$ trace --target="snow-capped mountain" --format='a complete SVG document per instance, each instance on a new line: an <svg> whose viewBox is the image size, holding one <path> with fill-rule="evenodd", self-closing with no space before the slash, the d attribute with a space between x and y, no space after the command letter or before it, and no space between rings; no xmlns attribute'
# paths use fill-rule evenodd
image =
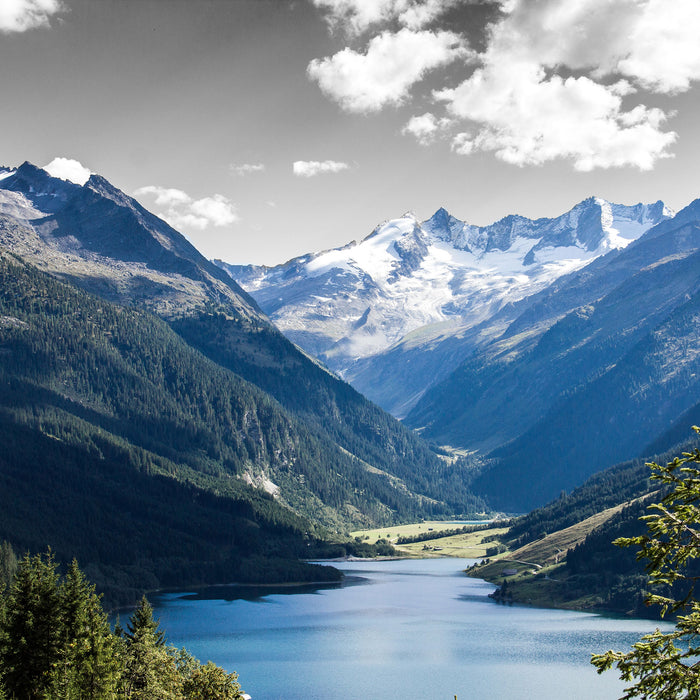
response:
<svg viewBox="0 0 700 700"><path fill-rule="evenodd" d="M168 318L197 310L207 304L225 304L244 318L267 323L254 302L233 280L201 255L182 235L99 175L92 175L82 184L52 176L46 171L27 162L16 168L0 168L0 244L41 269L113 301L142 304L154 312Z"/></svg>
<svg viewBox="0 0 700 700"><path fill-rule="evenodd" d="M377 403L398 416L404 416L426 390L444 376L480 344L488 340L509 321L507 310L512 304L551 285L558 278L579 269L607 252L622 248L673 213L661 202L625 206L590 197L560 217L531 220L521 216L508 216L484 228L467 224L440 208L430 219L420 222L411 214L383 223L361 242L325 252L302 256L277 267L236 266L218 262L253 297L283 333L308 352L316 356Z"/></svg>

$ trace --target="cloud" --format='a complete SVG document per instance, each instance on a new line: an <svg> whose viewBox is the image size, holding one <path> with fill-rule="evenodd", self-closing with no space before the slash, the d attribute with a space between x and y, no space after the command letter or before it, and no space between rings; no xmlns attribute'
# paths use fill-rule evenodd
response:
<svg viewBox="0 0 700 700"><path fill-rule="evenodd" d="M203 231L211 227L223 227L234 223L239 220L234 204L226 197L219 194L195 200L184 191L177 189L150 185L139 188L134 192L135 196L152 198L155 206L159 208L159 215L176 229Z"/></svg>
<svg viewBox="0 0 700 700"><path fill-rule="evenodd" d="M642 86L653 91L672 93L688 91L691 82L700 79L700 4L695 0L675 0L668 2L661 0L652 0L643 6L629 35L629 49L623 56L617 66L623 74L636 79Z"/></svg>
<svg viewBox="0 0 700 700"><path fill-rule="evenodd" d="M50 17L66 9L60 0L1 0L0 5L0 33L24 32L28 30L40 27L48 27Z"/></svg>
<svg viewBox="0 0 700 700"><path fill-rule="evenodd" d="M353 112L367 112L376 111L389 104L399 105L407 98L410 88L433 69L450 64L460 57L465 57L468 53L462 39L452 32L414 31L404 28L396 33L386 31L371 39L365 53L359 53L347 47L333 56L311 61L307 69L308 76L317 82L324 93L339 103L343 109Z"/></svg>
<svg viewBox="0 0 700 700"><path fill-rule="evenodd" d="M457 152L467 154L476 150L493 151L498 158L516 165L536 165L560 158L571 159L577 170L629 166L650 170L656 161L669 155L669 148L677 138L675 133L661 130L667 116L663 111L639 104L626 111L622 99L638 91L629 81L605 82L599 78L620 73L626 55L621 26L632 27L650 7L635 0L580 0L576 3L563 3L553 0L527 3L517 0L510 4L510 13L493 28L488 48L481 57L482 65L457 87L434 91L434 98L445 103L449 115L474 124L476 133L471 140L462 136L452 146ZM562 77L553 71L564 65L571 71L586 71L588 75ZM637 78L628 69L627 78Z"/></svg>
<svg viewBox="0 0 700 700"><path fill-rule="evenodd" d="M653 168L658 159L669 157L678 135L667 128L669 97L664 98L664 110L655 105L660 95L672 96L691 89L700 77L700 3L696 0L508 0L499 0L500 12L483 31L483 51L467 51L466 30L474 27L451 25L451 32L430 32L429 27L441 16L441 3L429 0L313 0L331 22L340 23L348 32L371 31L364 50L346 47L329 58L312 61L307 72L326 95L348 112L369 112L410 101L413 85L425 78L434 80L429 110L412 117L401 131L426 144L446 139L456 153L467 155L480 151L492 152L497 158L519 166L541 164L558 159L569 159L577 170L617 167ZM427 40L431 34L434 54L419 50L417 37ZM470 6L478 10L475 0L462 0L461 18L470 17ZM451 63L450 72L427 75L433 68ZM404 28L392 34L388 28L397 22ZM459 4L450 0L443 8Z"/></svg>
<svg viewBox="0 0 700 700"><path fill-rule="evenodd" d="M575 3L563 3L558 0L541 0L534 2L511 0L508 13L494 29L486 58L489 62L509 60L518 57L548 68L563 66L575 70L586 70L590 77L601 80L607 76L622 75L640 87L656 92L672 93L689 89L691 81L700 79L700 43L697 38L700 27L700 4L694 0L579 0Z"/></svg>
<svg viewBox="0 0 700 700"><path fill-rule="evenodd" d="M623 82L608 86L600 84L586 77L564 79L558 76L547 77L543 69L536 65L508 63L504 65L490 65L477 71L457 88L437 93L437 99L445 101L452 116L477 124L475 136L470 140L463 135L452 145L456 152L466 155L476 150L493 151L498 158L515 165L538 165L559 158L572 159L575 168L582 171L631 165L643 170L652 168L656 159L668 156L667 150L677 137L673 132L665 133L660 129L667 116L661 111L640 105L629 111L622 109L622 96L629 91L629 85Z"/></svg>
<svg viewBox="0 0 700 700"><path fill-rule="evenodd" d="M351 33L361 33L374 24L386 22L393 16L397 0L311 0L315 6L326 11L326 19L333 28L341 27Z"/></svg>
<svg viewBox="0 0 700 700"><path fill-rule="evenodd" d="M233 164L229 167L234 174L241 176L260 172L264 172L266 170L266 166L261 163L246 163L242 164Z"/></svg>
<svg viewBox="0 0 700 700"><path fill-rule="evenodd" d="M396 20L403 26L413 29L422 29L459 2L461 0L312 0L313 4L324 11L328 22L333 29L341 28L350 35L360 34L373 26Z"/></svg>
<svg viewBox="0 0 700 700"><path fill-rule="evenodd" d="M212 225L219 227L229 225L239 220L233 205L228 198L219 194L214 194L213 196L200 199L193 202L190 206L193 214L205 220Z"/></svg>
<svg viewBox="0 0 700 700"><path fill-rule="evenodd" d="M414 136L418 142L423 145L427 145L433 142L442 130L446 129L452 124L452 120L446 118L438 119L433 113L426 113L422 115L412 117L402 130L402 134L409 134Z"/></svg>
<svg viewBox="0 0 700 700"><path fill-rule="evenodd" d="M334 174L349 169L349 165L347 163L330 160L322 161L300 161L293 162L293 174L300 177L311 177L322 174Z"/></svg>
<svg viewBox="0 0 700 700"><path fill-rule="evenodd" d="M188 194L181 190L173 188L165 188L157 186L144 186L135 191L136 196L150 195L154 197L156 205L162 207L176 207L180 205L188 205L192 202L192 198Z"/></svg>
<svg viewBox="0 0 700 700"><path fill-rule="evenodd" d="M69 181L79 185L84 185L92 174L90 170L82 165L79 161L56 156L50 163L42 168L53 177Z"/></svg>

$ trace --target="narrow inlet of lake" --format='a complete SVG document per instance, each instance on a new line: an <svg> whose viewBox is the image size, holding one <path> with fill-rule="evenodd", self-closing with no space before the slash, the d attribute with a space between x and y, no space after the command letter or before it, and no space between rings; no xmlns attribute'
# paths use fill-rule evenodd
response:
<svg viewBox="0 0 700 700"><path fill-rule="evenodd" d="M385 700L419 698L430 700L505 700L618 699L624 687L613 670L599 676L589 662L591 653L626 648L657 626L654 622L566 611L499 605L487 597L494 585L463 575L471 560L437 559L337 563L347 576L343 585L324 588L254 588L234 586L208 588L195 594L171 593L153 599L154 610L171 644L185 647L203 662L208 660L238 673L243 688L256 700Z"/></svg>

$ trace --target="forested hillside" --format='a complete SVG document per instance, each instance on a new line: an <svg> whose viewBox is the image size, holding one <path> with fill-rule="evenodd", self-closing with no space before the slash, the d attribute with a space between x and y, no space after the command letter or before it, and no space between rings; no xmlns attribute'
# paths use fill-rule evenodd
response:
<svg viewBox="0 0 700 700"><path fill-rule="evenodd" d="M588 532L576 545L564 552L560 551L552 558L536 561L542 568L533 575L524 572L503 585L506 578L493 564L482 569L482 573L501 585L497 598L520 601L536 598L544 604L596 608L640 616L658 616L660 610L644 605L649 583L644 566L637 558L635 548L620 548L612 543L619 537L631 537L643 534L646 528L641 518L649 513L648 506L661 500L665 493L658 481L652 480L648 462L667 464L680 454L691 452L700 445L700 438L686 432L685 439L661 453L652 454L645 460L637 460L619 465L596 474L570 494L562 494L558 499L513 521L507 533L501 538L511 552L534 552L551 537L615 506L622 506L601 524ZM511 554L505 553L505 561L511 562ZM692 573L700 573L694 563Z"/></svg>
<svg viewBox="0 0 700 700"><path fill-rule="evenodd" d="M0 242L42 270L109 300L149 310L168 322L190 345L265 392L265 402L280 403L294 414L293 424L315 456L304 460L304 483L282 471L270 471L265 460L252 461L246 479L264 488L269 480L279 487L279 498L334 529L385 522L396 519L472 513L486 509L482 501L473 497L465 485L469 466L463 462L447 464L430 451L416 435L301 352L270 324L253 302L229 276L194 249L183 236L100 177L93 175L83 187L50 176L27 162L2 180L0 188ZM300 492L313 491L314 502L305 504ZM286 446L279 455L284 462Z"/></svg>
<svg viewBox="0 0 700 700"><path fill-rule="evenodd" d="M494 507L520 513L549 501L563 489L572 490L592 474L612 464L644 455L646 446L674 426L687 434L691 424L687 413L697 404L700 376L700 203L696 201L673 218L658 225L623 250L607 254L576 273L561 279L541 293L519 303L519 314L498 338L463 363L447 380L426 394L406 422L439 443L482 451L492 459L491 466L472 483L472 489L488 498Z"/></svg>
<svg viewBox="0 0 700 700"><path fill-rule="evenodd" d="M386 493L391 507L403 516L409 511L398 503L410 492L426 496L411 508L412 517L437 517L484 512L488 506L482 500L473 496L468 486L473 474L469 460L461 459L448 463L438 457L418 435L299 351L283 336L270 326L262 325L252 331L222 313L213 312L172 320L171 325L187 342L220 365L230 369L270 394L301 420L308 429L322 440L337 445L366 464L373 475L383 471L387 479L397 487L399 494Z"/></svg>
<svg viewBox="0 0 700 700"><path fill-rule="evenodd" d="M0 456L0 479L4 505L0 515L0 537L11 541L18 551L42 551L49 544L62 560L75 556L112 600L133 598L133 592L162 585L229 580L290 580L334 574L294 562L309 554L323 534L316 524L342 525L354 521L381 522L431 511L448 512L445 506L414 496L391 479L319 437L265 393L194 351L161 320L143 312L107 303L57 281L5 253L0 259L0 419L4 448Z"/></svg>
<svg viewBox="0 0 700 700"><path fill-rule="evenodd" d="M76 557L102 589L132 597L129 591L188 581L309 578L318 574L290 561L305 554L317 538L315 525L277 502L269 493L248 485L242 477L260 463L271 464L281 478L301 483L294 492L301 510L319 502L314 490L329 489L321 459L344 466L352 461L345 454L330 455L269 397L193 351L160 320L143 313L106 303L70 288L5 255L0 260L0 419L4 448L0 456L3 507L0 513L0 537L11 541L18 551L43 551L49 544L61 559ZM353 489L339 479L338 498L353 498Z"/></svg>

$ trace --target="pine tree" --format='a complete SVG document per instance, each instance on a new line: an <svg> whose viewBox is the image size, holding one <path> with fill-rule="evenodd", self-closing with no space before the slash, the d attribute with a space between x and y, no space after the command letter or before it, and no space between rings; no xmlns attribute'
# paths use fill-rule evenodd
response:
<svg viewBox="0 0 700 700"><path fill-rule="evenodd" d="M140 601L127 624L128 631L125 636L131 643L138 637L143 638L148 637L152 637L155 645L159 647L165 645L165 639L164 632L159 627L159 621L153 618L153 609L146 596L142 596Z"/></svg>
<svg viewBox="0 0 700 700"><path fill-rule="evenodd" d="M179 700L183 699L182 678L178 672L175 656L165 644L163 631L159 629L159 622L153 619L153 611L151 605L144 596L132 615L128 624L128 631L125 636L126 644L122 688L125 697L130 700Z"/></svg>
<svg viewBox="0 0 700 700"><path fill-rule="evenodd" d="M62 633L60 657L54 668L54 697L69 700L100 700L114 697L118 675L117 639L112 633L107 619L93 585L86 580L74 559L60 588L60 624Z"/></svg>
<svg viewBox="0 0 700 700"><path fill-rule="evenodd" d="M669 611L686 613L678 615L675 629L667 634L658 629L634 644L631 652L609 651L603 654L593 655L592 662L600 673L616 665L623 681L633 681L633 685L627 688L623 699L642 697L647 699L700 698L700 603L695 594L697 578L688 569L688 563L700 556L700 451L696 448L662 467L654 463L650 464L653 472L652 479L659 481L670 490L660 503L650 506L653 512L643 517L647 524L648 534L615 540L617 546L639 546L638 559L648 559L647 569L652 585L666 586L672 595L650 595L646 602L661 605L662 615ZM680 596L671 597L678 588L684 591ZM694 427L695 431L700 434L700 428Z"/></svg>
<svg viewBox="0 0 700 700"><path fill-rule="evenodd" d="M37 700L46 696L52 685L52 671L58 658L61 643L60 614L60 597L56 567L53 556L50 552L44 557L39 555L31 558L27 555L21 562L5 603L5 613L0 632L0 666L3 684L8 695L19 700Z"/></svg>

